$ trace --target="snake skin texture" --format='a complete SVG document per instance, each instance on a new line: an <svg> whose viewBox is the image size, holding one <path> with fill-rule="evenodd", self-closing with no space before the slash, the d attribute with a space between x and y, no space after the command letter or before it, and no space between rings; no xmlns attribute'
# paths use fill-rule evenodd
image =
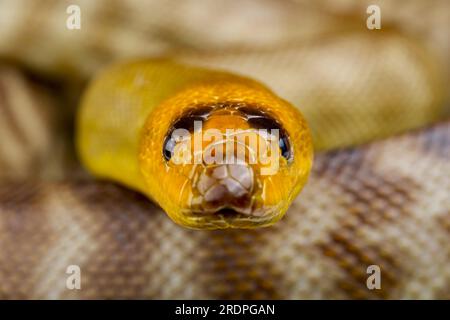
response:
<svg viewBox="0 0 450 320"><path fill-rule="evenodd" d="M1 185L0 193L0 298L222 298L268 299L355 298L450 298L450 253L448 244L450 240L450 182L448 178L450 145L450 121L425 130L396 137L358 148L319 154L309 183L283 219L272 227L252 230L195 231L181 228L172 222L154 205L142 196L109 183L92 181L41 183L22 183ZM81 269L81 290L67 290L65 272L68 265L79 265ZM367 267L374 264L381 267L381 290L370 290L366 288Z"/></svg>
<svg viewBox="0 0 450 320"><path fill-rule="evenodd" d="M56 136L58 120L57 103L48 90L42 86L32 82L14 68L0 65L0 180L51 177L59 176L63 170L60 165L62 154L59 141Z"/></svg>

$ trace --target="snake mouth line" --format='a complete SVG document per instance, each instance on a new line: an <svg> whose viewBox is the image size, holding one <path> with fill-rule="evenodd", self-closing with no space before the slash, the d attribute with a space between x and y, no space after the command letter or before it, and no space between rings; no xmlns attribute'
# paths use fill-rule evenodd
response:
<svg viewBox="0 0 450 320"><path fill-rule="evenodd" d="M226 216L230 216L232 217L238 215L243 213L241 213L231 208L224 208L215 212L215 214L220 215Z"/></svg>
<svg viewBox="0 0 450 320"><path fill-rule="evenodd" d="M231 221L236 220L262 220L271 219L278 215L280 211L281 205L274 207L267 207L254 210L242 212L238 209L226 207L221 208L213 210L184 210L183 214L188 217L195 219L200 218L204 219L223 220Z"/></svg>
<svg viewBox="0 0 450 320"><path fill-rule="evenodd" d="M232 208L221 208L221 209L206 211L189 211L188 215L195 216L207 217L208 216L214 216L226 218L234 218L245 217L249 217L254 216L250 213L244 213Z"/></svg>
<svg viewBox="0 0 450 320"><path fill-rule="evenodd" d="M281 206L275 206L277 207L263 208L261 214L251 214L241 213L233 209L225 208L219 209L213 212L211 211L197 211L185 210L184 217L187 222L192 228L197 229L196 226L201 225L203 229L215 229L238 228L250 228L267 226L277 221L282 217L284 212L281 212Z"/></svg>

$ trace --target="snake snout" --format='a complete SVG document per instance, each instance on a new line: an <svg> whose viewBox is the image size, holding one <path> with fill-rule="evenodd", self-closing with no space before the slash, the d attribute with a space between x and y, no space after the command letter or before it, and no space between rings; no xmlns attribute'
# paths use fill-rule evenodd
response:
<svg viewBox="0 0 450 320"><path fill-rule="evenodd" d="M252 207L252 194L255 188L253 168L246 164L220 164L222 165L207 166L201 173L193 188L199 196L196 201L202 212L214 212L223 211L223 209L230 209L242 214L250 214Z"/></svg>

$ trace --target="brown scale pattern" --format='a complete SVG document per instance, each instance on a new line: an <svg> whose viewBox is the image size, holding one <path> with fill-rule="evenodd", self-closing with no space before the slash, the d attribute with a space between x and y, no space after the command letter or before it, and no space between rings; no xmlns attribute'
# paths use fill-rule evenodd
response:
<svg viewBox="0 0 450 320"><path fill-rule="evenodd" d="M359 149L336 152L320 159L317 167L321 175L325 176L343 192L349 196L340 203L352 218L344 222L331 232L327 241L321 243L320 247L324 254L334 260L337 266L342 269L349 275L348 279L340 279L337 285L345 291L350 298L367 298L376 297L385 298L389 297L389 292L395 287L402 277L401 270L395 256L395 252L389 245L379 246L369 245L359 238L358 232L362 225L368 226L373 229L379 228L398 219L408 219L408 204L416 202L411 192L415 189L420 187L412 180L405 177L388 175L384 176L379 174L373 170L368 153ZM365 283L367 276L366 269L368 265L379 265L383 273L383 285L381 290L367 290Z"/></svg>
<svg viewBox="0 0 450 320"><path fill-rule="evenodd" d="M149 275L142 272L142 266L152 250L147 250L145 243L154 243L149 239L144 238L140 235L145 234L147 224L146 207L151 207L148 201L137 195L131 195L137 205L132 205L128 201L122 202L115 189L110 185L104 184L104 196L99 197L91 187L87 185L87 190L83 189L77 200L85 208L81 210L96 212L101 216L97 220L101 223L94 236L101 239L107 245L95 248L88 262L79 266L87 271L85 282L90 289L85 292L87 298L96 293L103 298L129 298L131 294L142 294L142 284L148 281ZM128 283L128 289L121 291L123 283ZM122 293L118 296L114 294L118 292ZM118 275L116 270L121 270ZM122 259L116 259L120 255Z"/></svg>
<svg viewBox="0 0 450 320"><path fill-rule="evenodd" d="M204 257L205 272L211 275L211 285L208 292L209 297L219 299L279 299L282 297L278 291L276 283L278 279L282 277L282 271L277 269L268 261L258 259L257 251L264 247L265 240L260 230L251 230L243 233L241 230L220 230L211 232L207 246L208 255ZM254 243L258 243L257 247Z"/></svg>
<svg viewBox="0 0 450 320"><path fill-rule="evenodd" d="M49 212L41 212L38 214L29 208L40 204L40 197L44 196L39 190L38 185L32 183L24 184L11 184L0 187L0 200L2 204L1 214L2 218L0 222L0 248L0 298L4 299L10 297L11 292L15 298L21 299L26 298L36 284L36 275L33 270L44 255L46 250L54 244L54 235L46 222Z"/></svg>
<svg viewBox="0 0 450 320"><path fill-rule="evenodd" d="M111 184L89 181L85 182L5 184L0 187L0 298L100 298L123 297L150 298L277 297L288 298L450 298L450 275L449 178L450 125L449 121L420 132L393 138L353 151L339 151L319 156L309 183L284 219L271 228L248 232L196 232L177 227L158 209L141 196ZM372 39L354 29L343 33L342 17L354 17L358 26L363 8L381 1L356 1L352 4L326 1L292 2L255 1L251 8L265 13L262 20L258 14L246 15L239 2L215 1L200 10L211 13L192 19L185 9L206 5L196 0L180 7L179 1L145 2L78 1L83 11L83 29L75 33L55 27L55 21L65 21L68 1L35 1L0 1L1 11L16 19L0 19L0 54L42 72L89 79L103 64L129 56L160 56L176 52L180 59L248 74L264 81L283 97L301 106L318 139L336 139L331 145L344 144L387 136L439 119L440 85L435 77L433 58L422 53L421 44L439 55L439 75L448 76L448 1L383 2L383 27L395 31ZM8 150L8 155L0 155L0 176L25 159L28 152L18 142L20 133L0 118L0 151ZM384 271L381 293L366 290L362 284L364 268L369 263L380 264ZM0 109L6 106L11 111L24 106L17 97L31 96L26 81L14 87L9 78L0 85L12 92L13 99L0 99ZM83 272L82 291L70 291L65 288L65 267L71 263L80 263ZM15 118L22 129L32 127L36 117ZM48 152L46 145L38 146L37 154L56 156L51 142L52 152ZM236 17L244 26L238 35L235 31ZM28 134L30 144L37 141L35 134ZM405 33L421 43L406 41ZM222 15L224 4L227 10L236 14ZM403 80L388 75L404 74ZM203 28L211 24L220 28ZM6 127L13 135L4 134ZM8 148L2 146L12 140Z"/></svg>
<svg viewBox="0 0 450 320"><path fill-rule="evenodd" d="M450 259L448 221L449 204L442 194L448 186L436 173L449 168L448 160L435 152L425 156L419 144L428 139L433 146L439 138L439 145L448 145L450 121L429 129L404 135L352 150L336 151L319 155L309 183L283 220L271 227L254 230L195 231L182 228L170 221L163 212L142 196L108 182L82 181L53 182L3 185L0 189L0 295L4 298L164 298L288 298L445 298L449 296L450 274L447 266ZM71 264L80 265L82 272L82 290L65 289L65 268ZM368 290L365 286L367 277L366 269L369 264L380 265L382 272L382 290ZM408 146L417 146L409 155L412 166L400 158ZM403 165L402 170L392 171L399 162ZM419 168L430 174L424 177Z"/></svg>

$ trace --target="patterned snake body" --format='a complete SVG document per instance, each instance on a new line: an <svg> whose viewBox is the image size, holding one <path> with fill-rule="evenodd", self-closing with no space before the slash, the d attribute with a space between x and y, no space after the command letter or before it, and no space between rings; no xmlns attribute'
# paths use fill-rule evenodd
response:
<svg viewBox="0 0 450 320"><path fill-rule="evenodd" d="M0 262L0 297L7 298L222 298L268 299L375 298L407 299L449 298L450 276L448 265L450 254L448 243L450 230L449 199L450 182L446 173L450 172L450 123L446 122L429 129L389 139L360 148L322 154L317 157L310 181L282 220L270 227L243 231L239 229L208 231L190 230L176 225L145 197L110 183L89 180L48 183L18 183L0 187ZM82 271L82 290L67 290L65 272L68 265L79 265ZM366 287L367 267L374 264L381 267L381 290L370 290Z"/></svg>

